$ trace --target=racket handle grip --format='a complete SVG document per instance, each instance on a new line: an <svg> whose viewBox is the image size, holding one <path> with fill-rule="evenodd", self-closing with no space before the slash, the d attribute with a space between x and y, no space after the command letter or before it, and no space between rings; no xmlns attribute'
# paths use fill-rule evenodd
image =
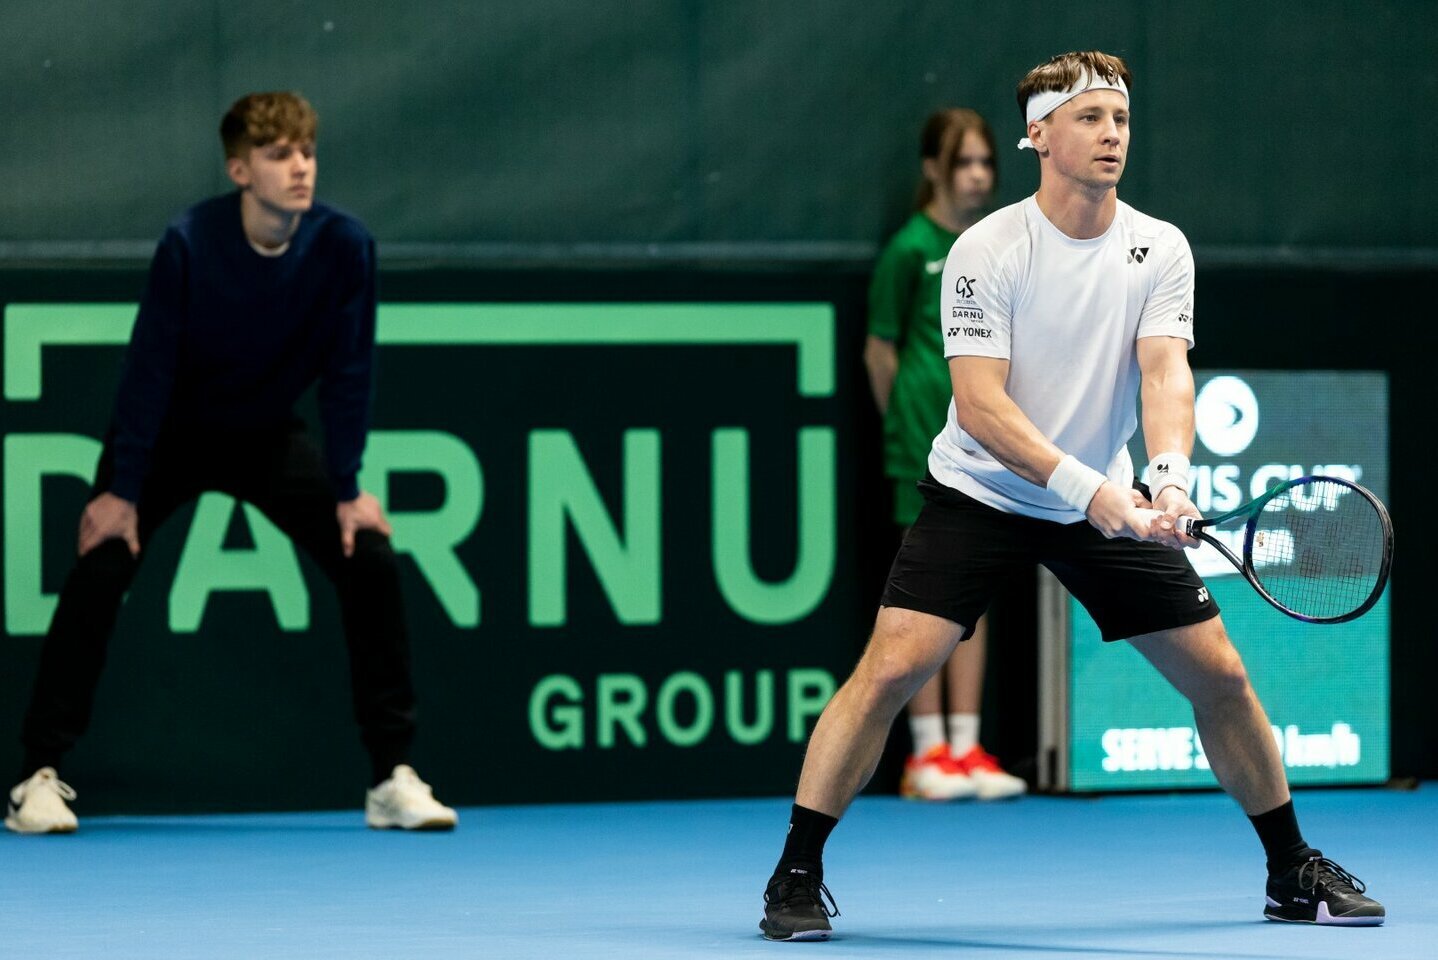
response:
<svg viewBox="0 0 1438 960"><path fill-rule="evenodd" d="M1182 516L1176 519L1175 527L1176 531L1186 536L1192 537L1194 533L1195 518L1188 516Z"/></svg>

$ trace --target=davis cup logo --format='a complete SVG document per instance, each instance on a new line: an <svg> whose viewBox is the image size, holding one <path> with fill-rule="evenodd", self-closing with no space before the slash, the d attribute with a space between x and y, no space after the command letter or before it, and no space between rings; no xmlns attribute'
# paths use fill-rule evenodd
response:
<svg viewBox="0 0 1438 960"><path fill-rule="evenodd" d="M1259 412L1257 399L1250 387L1241 379L1231 376L1218 376L1209 381L1198 394L1195 411L1197 435L1204 446L1217 456L1230 457L1243 452L1253 441L1259 425Z"/></svg>

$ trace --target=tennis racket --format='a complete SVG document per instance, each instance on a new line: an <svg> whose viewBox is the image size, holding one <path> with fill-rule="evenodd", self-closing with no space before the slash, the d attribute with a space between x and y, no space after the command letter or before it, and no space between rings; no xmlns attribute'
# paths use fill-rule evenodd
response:
<svg viewBox="0 0 1438 960"><path fill-rule="evenodd" d="M1325 476L1309 476L1277 485L1262 496L1214 519L1178 518L1178 531L1207 542L1228 559L1267 602L1291 617L1310 623L1341 623L1355 619L1374 607L1389 578L1393 548L1392 523L1385 506L1368 490L1348 480ZM1218 528L1237 529L1242 525L1241 556L1209 531Z"/></svg>

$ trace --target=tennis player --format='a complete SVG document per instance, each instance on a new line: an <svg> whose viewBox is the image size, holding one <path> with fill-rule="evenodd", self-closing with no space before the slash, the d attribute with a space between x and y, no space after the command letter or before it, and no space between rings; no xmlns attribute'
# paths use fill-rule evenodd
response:
<svg viewBox="0 0 1438 960"><path fill-rule="evenodd" d="M257 93L240 98L223 117L220 130L228 173L238 190L198 203L173 221L159 242L128 349L114 411L78 534L78 561L65 582L45 643L21 738L25 748L22 780L10 793L6 827L21 833L73 832L78 822L66 802L76 795L56 774L62 758L85 731L117 613L153 532L176 510L205 491L218 490L254 504L311 556L337 588L349 654L353 707L373 769L365 817L371 828L446 829L456 825L456 813L438 802L407 761L415 724L407 635L389 525L376 499L356 485L369 421L376 305L374 240L356 219L315 201L317 115L304 99L293 93ZM325 443L322 455L292 411L297 398L316 382Z"/></svg>
<svg viewBox="0 0 1438 960"><path fill-rule="evenodd" d="M1270 726L1208 592L1178 548L1197 543L1174 530L1177 517L1198 515L1186 492L1195 395L1185 352L1193 343L1193 265L1187 242L1177 228L1134 211L1115 196L1130 142L1130 71L1120 58L1087 51L1061 55L1030 71L1018 86L1018 100L1040 168L1039 192L982 220L956 240L944 268L941 316L954 393L946 427L932 444L924 506L893 564L872 637L855 671L825 709L810 740L783 852L765 892L764 936L774 940L827 939L837 909L823 882L822 852L827 837L876 765L895 714L978 620L999 583L1039 562L1049 567L1092 615L1107 641L1126 639L1192 704L1204 747L1218 780L1249 816L1268 858L1265 916L1279 921L1376 926L1384 921L1384 906L1365 896L1363 883L1304 842ZM1140 391L1152 494L1135 489L1126 444L1137 426L1135 400Z"/></svg>

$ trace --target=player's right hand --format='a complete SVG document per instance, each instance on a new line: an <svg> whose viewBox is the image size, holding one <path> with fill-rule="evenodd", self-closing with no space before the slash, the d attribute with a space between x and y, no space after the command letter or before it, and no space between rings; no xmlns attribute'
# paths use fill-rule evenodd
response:
<svg viewBox="0 0 1438 960"><path fill-rule="evenodd" d="M1124 491L1111 482L1104 482L1091 500L1086 514L1088 522L1107 538L1124 537L1137 540L1151 540L1154 535L1154 523L1162 512L1139 505L1148 503L1140 496L1134 496L1134 491Z"/></svg>
<svg viewBox="0 0 1438 960"><path fill-rule="evenodd" d="M1186 492L1174 486L1168 486L1163 489L1155 499L1154 507L1162 509L1162 514L1155 527L1156 541L1178 550L1201 545L1201 541L1194 537L1181 533L1177 526L1179 518L1186 516L1202 520L1202 515L1191 501Z"/></svg>
<svg viewBox="0 0 1438 960"><path fill-rule="evenodd" d="M135 504L107 491L89 502L82 514L80 522L77 547L79 555L83 556L100 544L111 539L124 540L133 556L138 556L140 545L138 537L138 516Z"/></svg>

